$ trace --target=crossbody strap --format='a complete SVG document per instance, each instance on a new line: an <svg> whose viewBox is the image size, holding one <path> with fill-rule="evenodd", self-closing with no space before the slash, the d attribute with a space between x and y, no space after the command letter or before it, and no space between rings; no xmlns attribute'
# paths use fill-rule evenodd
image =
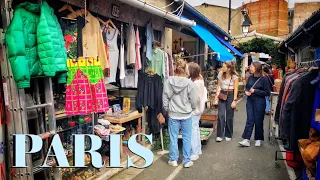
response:
<svg viewBox="0 0 320 180"><path fill-rule="evenodd" d="M258 83L261 78L261 76L253 85L250 89L251 89Z"/></svg>
<svg viewBox="0 0 320 180"><path fill-rule="evenodd" d="M273 87L273 85L274 85L271 80L269 76L270 75L265 75L267 76L269 80Z"/></svg>

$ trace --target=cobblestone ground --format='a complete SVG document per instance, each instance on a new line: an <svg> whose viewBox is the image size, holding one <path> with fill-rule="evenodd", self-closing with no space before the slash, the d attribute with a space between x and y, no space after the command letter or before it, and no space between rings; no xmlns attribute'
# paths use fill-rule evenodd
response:
<svg viewBox="0 0 320 180"><path fill-rule="evenodd" d="M274 159L276 150L280 150L278 144L271 145L267 142L264 142L263 146L258 148L253 146L246 148L239 147L238 143L241 139L241 137L246 121L245 102L244 100L238 104L239 111L235 113L234 130L234 137L231 142L227 142L215 143L215 135L212 135L207 144L203 146L203 153L198 160L194 162L194 166L188 169L177 167L179 168L167 166L168 155L161 156L155 155L154 163L148 168L143 170L142 169L128 168L112 178L112 180L167 180L171 179L180 180L193 180L197 179L206 180L206 179L215 180L290 180L284 163L280 161L280 168L276 168ZM266 115L265 124L265 138L268 139L268 118ZM139 161L136 165L142 165L145 161ZM255 145L253 141L251 145ZM181 159L179 163L181 164Z"/></svg>

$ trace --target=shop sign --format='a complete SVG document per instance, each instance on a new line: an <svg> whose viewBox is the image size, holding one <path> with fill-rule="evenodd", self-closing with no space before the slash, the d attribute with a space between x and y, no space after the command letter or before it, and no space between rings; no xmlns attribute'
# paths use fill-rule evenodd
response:
<svg viewBox="0 0 320 180"><path fill-rule="evenodd" d="M120 16L120 7L116 5L112 5L112 16L119 18Z"/></svg>

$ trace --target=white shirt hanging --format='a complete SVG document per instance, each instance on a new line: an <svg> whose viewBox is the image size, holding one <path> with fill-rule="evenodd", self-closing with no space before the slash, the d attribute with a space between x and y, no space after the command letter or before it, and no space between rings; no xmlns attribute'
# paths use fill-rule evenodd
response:
<svg viewBox="0 0 320 180"><path fill-rule="evenodd" d="M117 29L108 29L106 34L107 44L109 52L110 66L110 77L106 77L105 80L106 83L109 83L116 82L116 75L118 66L119 56L119 51L117 42L117 38L119 33Z"/></svg>

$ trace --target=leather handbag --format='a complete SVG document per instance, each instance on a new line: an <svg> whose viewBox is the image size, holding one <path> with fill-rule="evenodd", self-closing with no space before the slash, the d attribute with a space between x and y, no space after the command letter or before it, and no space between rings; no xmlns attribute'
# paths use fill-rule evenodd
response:
<svg viewBox="0 0 320 180"><path fill-rule="evenodd" d="M231 76L230 82L228 86L228 89L225 95L224 91L225 92L226 91L220 90L220 92L218 96L219 99L223 101L226 101L228 96L229 88L230 85L232 80L232 78Z"/></svg>

